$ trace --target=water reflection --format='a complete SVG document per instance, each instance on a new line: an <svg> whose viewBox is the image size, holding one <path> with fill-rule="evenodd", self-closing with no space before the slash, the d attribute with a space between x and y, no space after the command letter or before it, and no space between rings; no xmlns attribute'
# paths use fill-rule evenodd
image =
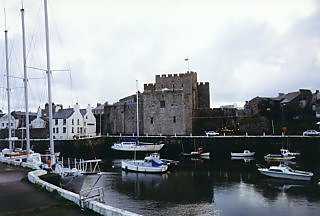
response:
<svg viewBox="0 0 320 216"><path fill-rule="evenodd" d="M194 172L187 172L183 171L172 173L164 174L162 175L152 174L132 173L121 171L121 181L116 183L117 189L120 193L125 193L138 199L147 199L171 202L178 203L186 203L202 202L204 201L209 203L213 201L213 190L212 181L208 175L202 173Z"/></svg>
<svg viewBox="0 0 320 216"><path fill-rule="evenodd" d="M299 182L266 178L258 173L254 160L247 162L239 160L217 161L213 159L207 160L198 159L194 160L189 159L180 161L178 170L174 172L169 172L166 174L155 174L133 173L122 171L117 167L118 161L107 162L115 168L107 168L107 174L98 178L93 176L87 176L84 181L83 186L100 186L104 188L105 198L106 203L112 206L124 209L144 215L228 215L268 215L272 214L279 215L317 215L320 210L320 186L310 183Z"/></svg>

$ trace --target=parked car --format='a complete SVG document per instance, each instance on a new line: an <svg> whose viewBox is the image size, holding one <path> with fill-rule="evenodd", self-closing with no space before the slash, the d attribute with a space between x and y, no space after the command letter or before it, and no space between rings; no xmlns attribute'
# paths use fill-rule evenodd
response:
<svg viewBox="0 0 320 216"><path fill-rule="evenodd" d="M215 136L219 135L219 132L211 131L205 131L206 135L209 136Z"/></svg>
<svg viewBox="0 0 320 216"><path fill-rule="evenodd" d="M315 130L307 130L303 132L303 136L315 136L320 135L320 132L319 132Z"/></svg>

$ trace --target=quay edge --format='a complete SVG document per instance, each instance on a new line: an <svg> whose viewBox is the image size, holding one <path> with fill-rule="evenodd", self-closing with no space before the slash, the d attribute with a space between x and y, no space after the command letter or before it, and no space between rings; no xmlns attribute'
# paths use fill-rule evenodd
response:
<svg viewBox="0 0 320 216"><path fill-rule="evenodd" d="M287 148L293 151L297 151L301 153L302 157L306 158L310 161L316 161L320 156L320 136L307 137L307 136L270 136L213 136L209 137L205 136L142 136L141 139L145 141L156 142L163 141L166 145L160 150L161 156L174 158L178 157L182 151L187 152L193 151L195 147L203 147L206 151L210 151L213 157L218 158L230 158L230 151L239 151L245 148L255 151L258 158L269 153L278 153L281 148ZM70 140L56 140L55 145L56 151L60 151L62 156L73 157L88 159L96 158L107 159L117 158L117 154L110 148L112 144L121 138L132 138L132 136L103 136L93 138ZM35 151L43 153L49 146L48 140L32 140L31 145ZM4 140L0 141L0 148L5 148L8 144Z"/></svg>

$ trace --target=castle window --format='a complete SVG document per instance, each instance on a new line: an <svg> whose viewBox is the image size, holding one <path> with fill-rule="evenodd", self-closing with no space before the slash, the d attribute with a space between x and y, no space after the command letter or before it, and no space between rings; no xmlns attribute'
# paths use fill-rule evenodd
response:
<svg viewBox="0 0 320 216"><path fill-rule="evenodd" d="M173 123L176 123L176 116L173 116Z"/></svg>
<svg viewBox="0 0 320 216"><path fill-rule="evenodd" d="M160 102L160 108L165 108L165 101L163 100L161 101Z"/></svg>
<svg viewBox="0 0 320 216"><path fill-rule="evenodd" d="M150 123L153 124L154 122L154 120L152 116L150 119Z"/></svg>

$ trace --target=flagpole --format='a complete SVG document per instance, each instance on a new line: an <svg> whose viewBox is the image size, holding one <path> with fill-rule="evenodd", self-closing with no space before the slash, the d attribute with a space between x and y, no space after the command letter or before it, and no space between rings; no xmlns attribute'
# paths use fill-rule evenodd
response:
<svg viewBox="0 0 320 216"><path fill-rule="evenodd" d="M190 71L189 58L187 58L183 59L187 62L187 72L189 72Z"/></svg>

